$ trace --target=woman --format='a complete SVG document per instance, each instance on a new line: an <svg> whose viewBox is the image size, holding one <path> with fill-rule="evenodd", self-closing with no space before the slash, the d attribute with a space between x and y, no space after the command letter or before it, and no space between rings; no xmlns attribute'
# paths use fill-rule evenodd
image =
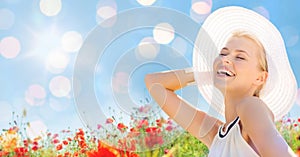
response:
<svg viewBox="0 0 300 157"><path fill-rule="evenodd" d="M282 157L295 155L282 137L276 129L274 122L279 119L289 111L295 99L297 85L286 55L284 44L281 36L275 27L265 18L250 10L239 7L225 7L214 12L207 18L199 32L198 37L195 43L194 54L194 69L189 69L177 70L151 74L146 75L145 80L146 85L151 95L164 111L181 126L208 146L210 150L209 156L223 156L227 157L240 156L246 157L265 156L271 157L278 156ZM218 112L225 117L226 123L197 109L177 95L175 91L196 81L202 97Z"/></svg>

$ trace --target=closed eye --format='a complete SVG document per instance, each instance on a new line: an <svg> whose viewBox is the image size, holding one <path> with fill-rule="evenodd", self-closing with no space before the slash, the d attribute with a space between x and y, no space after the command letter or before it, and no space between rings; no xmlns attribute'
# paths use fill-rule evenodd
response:
<svg viewBox="0 0 300 157"><path fill-rule="evenodd" d="M219 56L226 56L228 54L226 53L220 53Z"/></svg>
<svg viewBox="0 0 300 157"><path fill-rule="evenodd" d="M245 58L243 57L235 57L242 60L245 60Z"/></svg>
<svg viewBox="0 0 300 157"><path fill-rule="evenodd" d="M228 53L229 49L225 47L223 48L222 49L219 54L219 56L227 56L229 52Z"/></svg>

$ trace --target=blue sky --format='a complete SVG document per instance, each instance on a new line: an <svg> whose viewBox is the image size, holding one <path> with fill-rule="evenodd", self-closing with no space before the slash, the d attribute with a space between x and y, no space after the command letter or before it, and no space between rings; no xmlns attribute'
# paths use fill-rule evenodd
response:
<svg viewBox="0 0 300 157"><path fill-rule="evenodd" d="M92 0L86 1L74 0L70 1L62 0L35 0L31 1L19 0L1 0L0 5L0 88L0 128L6 128L12 117L12 112L21 115L23 110L27 111L26 121L46 126L48 129L57 131L69 128L80 128L82 124L74 102L72 81L74 66L80 46L95 27L106 18L127 10L148 5L163 7L175 10L186 15L197 22L200 28L205 16L218 8L230 5L242 6L254 10L268 18L281 32L286 44L289 60L297 80L299 92L300 76L300 23L299 19L300 13L298 0L282 1L278 0L268 1L257 0L249 1L226 0L228 1L194 0L146 0L142 1L134 0ZM170 69L162 64L147 64L133 73L113 73L109 70L119 61L120 57L130 53L134 54L141 41L147 37L146 41L152 43L159 39L153 38L153 28L146 28L131 32L117 39L107 47L106 51L96 68L95 85L95 92L99 101L105 104L103 108L110 116L115 113L107 110L108 106L114 106L111 93L104 90L111 87L111 81L119 85L128 77L132 78L129 83L130 97L137 106L145 103L146 98L150 99L141 78L145 73ZM186 64L178 65L180 67L185 67L192 64L192 44L176 35L169 40L167 45L180 51L178 55L183 55L187 60ZM169 48L162 45L158 46L154 44L152 54L139 54L143 58L152 57ZM300 117L300 94L298 94L297 101L289 114L293 117ZM122 87L114 87L114 90L121 91ZM114 78L114 74L119 76Z"/></svg>

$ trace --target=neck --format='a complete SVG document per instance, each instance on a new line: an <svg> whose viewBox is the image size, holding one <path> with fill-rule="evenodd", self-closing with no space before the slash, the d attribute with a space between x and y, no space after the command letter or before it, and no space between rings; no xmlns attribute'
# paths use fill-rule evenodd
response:
<svg viewBox="0 0 300 157"><path fill-rule="evenodd" d="M246 97L248 97L253 95L252 92L227 92L224 94L225 112L225 118L226 122L230 122L234 120L238 115L236 109L237 104L238 104Z"/></svg>

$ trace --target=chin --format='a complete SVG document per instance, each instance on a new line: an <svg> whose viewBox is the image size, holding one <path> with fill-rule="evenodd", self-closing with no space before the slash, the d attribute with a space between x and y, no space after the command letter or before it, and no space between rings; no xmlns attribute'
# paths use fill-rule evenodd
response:
<svg viewBox="0 0 300 157"><path fill-rule="evenodd" d="M235 77L223 77L225 76L219 77L217 75L215 76L214 77L214 81L213 79L214 83L214 86L221 91L224 91L229 88L229 87L233 82L234 84Z"/></svg>
<svg viewBox="0 0 300 157"><path fill-rule="evenodd" d="M228 86L226 82L222 81L223 82L215 81L214 82L214 86L224 94L225 91Z"/></svg>

